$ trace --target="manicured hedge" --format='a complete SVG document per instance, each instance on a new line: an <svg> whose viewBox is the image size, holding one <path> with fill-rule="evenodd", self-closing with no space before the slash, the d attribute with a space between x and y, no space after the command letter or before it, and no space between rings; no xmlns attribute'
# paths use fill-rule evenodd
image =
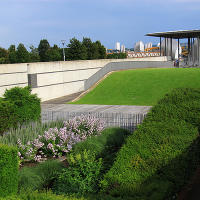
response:
<svg viewBox="0 0 200 200"><path fill-rule="evenodd" d="M15 110L17 117L18 122L21 124L25 122L36 121L40 119L41 108L40 105L40 100L37 96L36 94L31 94L31 90L30 87L26 87L22 88L18 87L14 87L9 90L6 90L5 95L4 93L5 100L12 102L15 106Z"/></svg>
<svg viewBox="0 0 200 200"><path fill-rule="evenodd" d="M5 145L0 144L0 197L4 197L9 195L16 194L18 189L18 154L17 156L18 151L16 148Z"/></svg>
<svg viewBox="0 0 200 200"><path fill-rule="evenodd" d="M0 98L0 135L2 134L11 127L15 127L17 123L16 119L17 117L15 112L15 108L14 104L8 101L3 100L5 99Z"/></svg>
<svg viewBox="0 0 200 200"><path fill-rule="evenodd" d="M15 87L5 91L4 98L0 98L0 134L2 134L7 130L12 127L16 127L18 123L19 124L22 124L26 122L35 121L39 120L41 111L40 104L40 100L35 94L31 94L31 89L28 87L23 88L17 87Z"/></svg>
<svg viewBox="0 0 200 200"><path fill-rule="evenodd" d="M200 157L199 148L199 133L198 128L199 124L200 98L200 90L194 89L176 89L162 99L158 103L148 115L144 121L132 135L128 137L127 142L120 150L114 164L105 176L102 182L102 189L114 196L120 196L125 198L128 196L137 199L160 200L170 198L186 183L196 167Z"/></svg>

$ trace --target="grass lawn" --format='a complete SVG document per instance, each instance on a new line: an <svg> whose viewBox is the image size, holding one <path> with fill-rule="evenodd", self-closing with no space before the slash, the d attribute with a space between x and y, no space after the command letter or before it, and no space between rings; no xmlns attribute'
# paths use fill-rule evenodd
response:
<svg viewBox="0 0 200 200"><path fill-rule="evenodd" d="M161 99L164 95L172 90L172 89L177 88L189 87L192 88L200 88L200 69L196 68L173 68L169 69L143 69L131 70L116 72L112 74L104 80L94 89L84 96L79 100L72 104L94 104L117 105L155 105L159 99Z"/></svg>

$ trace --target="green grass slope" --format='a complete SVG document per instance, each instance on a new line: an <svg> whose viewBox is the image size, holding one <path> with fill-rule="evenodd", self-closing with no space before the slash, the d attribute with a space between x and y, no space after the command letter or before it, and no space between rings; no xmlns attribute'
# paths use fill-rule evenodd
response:
<svg viewBox="0 0 200 200"><path fill-rule="evenodd" d="M200 69L194 68L172 68L168 69L145 69L131 70L116 72L112 74L104 80L94 89L79 100L72 104L93 104L116 105L155 105L159 99L161 99L165 94L170 92L173 88L200 88Z"/></svg>

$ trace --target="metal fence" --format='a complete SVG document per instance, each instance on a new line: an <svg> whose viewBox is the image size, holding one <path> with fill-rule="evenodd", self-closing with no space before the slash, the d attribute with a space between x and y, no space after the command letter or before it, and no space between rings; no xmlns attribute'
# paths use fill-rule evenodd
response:
<svg viewBox="0 0 200 200"><path fill-rule="evenodd" d="M71 119L78 116L84 115L89 116L89 115L94 116L99 119L103 120L105 123L105 127L118 127L126 129L130 131L134 131L139 123L140 125L144 119L146 115L147 114L140 114L142 113L137 114L127 113L100 113L94 112L96 113L90 112L70 112L52 111L43 111L41 114L42 121L43 123L48 122L60 120L66 121L65 120Z"/></svg>

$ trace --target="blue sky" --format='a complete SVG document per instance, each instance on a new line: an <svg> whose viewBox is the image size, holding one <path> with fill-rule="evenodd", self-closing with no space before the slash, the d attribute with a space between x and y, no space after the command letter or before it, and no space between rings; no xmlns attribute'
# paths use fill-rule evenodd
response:
<svg viewBox="0 0 200 200"><path fill-rule="evenodd" d="M175 30L200 29L200 0L0 0L0 46L6 48L13 44L18 45L21 41L27 48L32 44L36 47L41 39L48 39L51 45L56 44L61 45L60 40L65 39L68 44L70 38L75 37L81 40L84 37L89 37L94 41L99 40L108 48L114 48L117 41L129 48L133 47L135 42L141 40L145 42L149 42L158 43L158 39L144 36L146 33L155 32Z"/></svg>

